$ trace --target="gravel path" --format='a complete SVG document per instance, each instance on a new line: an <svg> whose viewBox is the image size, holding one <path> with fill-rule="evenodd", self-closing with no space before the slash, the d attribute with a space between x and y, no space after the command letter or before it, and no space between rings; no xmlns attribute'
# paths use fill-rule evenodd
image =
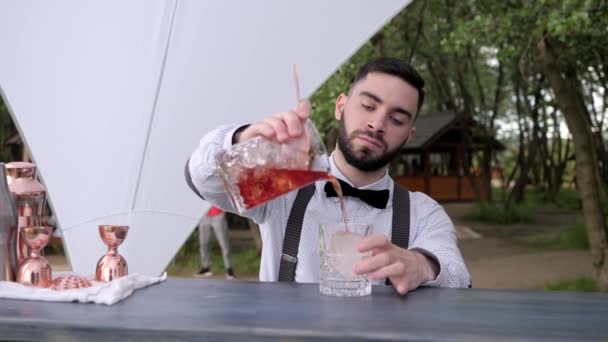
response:
<svg viewBox="0 0 608 342"><path fill-rule="evenodd" d="M446 204L444 207L454 222L459 238L459 246L472 277L475 288L541 289L547 283L587 276L591 277L592 273L591 257L589 251L540 251L525 247L513 241L514 236L548 231L557 229L561 226L576 223L576 214L568 213L553 213L545 215L538 215L534 223L504 226L467 221L464 215L469 204Z"/></svg>

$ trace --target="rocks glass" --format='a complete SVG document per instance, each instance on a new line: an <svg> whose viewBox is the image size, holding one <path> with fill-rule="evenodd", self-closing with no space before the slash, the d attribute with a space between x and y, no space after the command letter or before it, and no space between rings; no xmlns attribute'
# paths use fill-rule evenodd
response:
<svg viewBox="0 0 608 342"><path fill-rule="evenodd" d="M333 223L320 225L320 241L321 263L320 292L325 295L342 296L365 296L371 294L371 283L365 275L358 275L354 274L353 269L354 265L367 255L357 252L357 246L360 240L364 237L370 235L373 229L371 225L359 224L348 224L348 231L343 223Z"/></svg>
<svg viewBox="0 0 608 342"><path fill-rule="evenodd" d="M20 231L21 240L31 250L29 258L26 258L19 268L16 279L18 283L39 287L46 287L50 284L52 277L51 268L47 260L40 255L43 248L48 242L52 233L52 227L46 226L35 226L31 227L22 227Z"/></svg>
<svg viewBox="0 0 608 342"><path fill-rule="evenodd" d="M126 260L117 252L117 248L125 239L127 235L129 227L127 226L111 225L99 225L99 233L102 240L108 247L108 252L97 262L95 277L97 281L104 282L108 282L120 277L128 275L128 268Z"/></svg>

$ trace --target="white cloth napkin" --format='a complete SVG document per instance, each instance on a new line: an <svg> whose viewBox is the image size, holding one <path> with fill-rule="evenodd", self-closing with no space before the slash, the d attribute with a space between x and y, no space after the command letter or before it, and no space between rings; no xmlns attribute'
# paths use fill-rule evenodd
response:
<svg viewBox="0 0 608 342"><path fill-rule="evenodd" d="M39 288L30 286L26 286L15 282L4 281L0 281L0 298L48 301L75 302L103 304L110 305L114 304L131 295L135 290L146 287L153 284L165 281L167 276L166 272L159 277L149 276L138 274L132 274L119 278L107 283L92 281L92 287L59 291L46 288Z"/></svg>

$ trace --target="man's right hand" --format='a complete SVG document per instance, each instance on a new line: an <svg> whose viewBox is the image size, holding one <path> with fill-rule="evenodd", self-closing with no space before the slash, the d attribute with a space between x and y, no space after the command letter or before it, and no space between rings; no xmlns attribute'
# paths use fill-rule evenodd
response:
<svg viewBox="0 0 608 342"><path fill-rule="evenodd" d="M267 118L251 125L234 138L236 143L244 142L257 136L261 136L271 140L275 140L281 143L285 142L293 138L296 138L302 135L304 131L304 122L310 117L311 109L311 103L307 100L302 100L294 110L283 112L278 112Z"/></svg>

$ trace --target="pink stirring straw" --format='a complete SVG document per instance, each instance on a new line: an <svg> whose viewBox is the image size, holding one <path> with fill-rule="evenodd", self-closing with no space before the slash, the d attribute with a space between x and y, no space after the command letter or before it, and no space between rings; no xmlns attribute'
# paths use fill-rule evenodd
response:
<svg viewBox="0 0 608 342"><path fill-rule="evenodd" d="M295 90L296 95L297 105L299 105L300 101L299 80L297 68L297 64L294 64L293 67L294 82Z"/></svg>

